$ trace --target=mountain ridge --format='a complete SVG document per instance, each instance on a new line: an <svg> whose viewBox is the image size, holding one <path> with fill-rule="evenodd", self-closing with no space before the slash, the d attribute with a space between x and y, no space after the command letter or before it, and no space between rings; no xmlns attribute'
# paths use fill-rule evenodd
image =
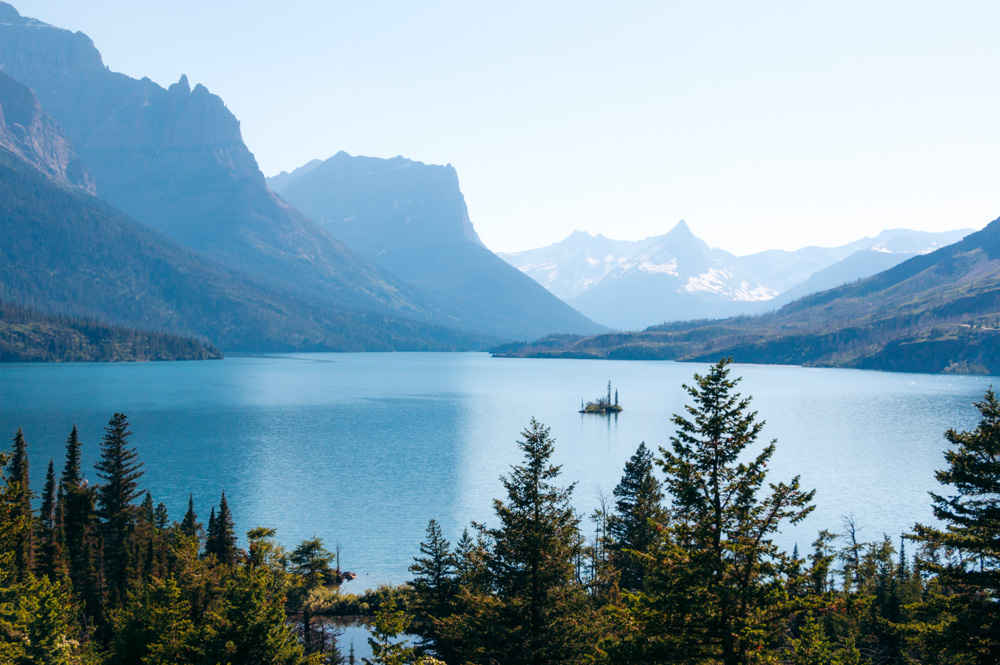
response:
<svg viewBox="0 0 1000 665"><path fill-rule="evenodd" d="M835 248L807 247L794 251L770 250L740 257L709 245L695 236L684 219L668 233L635 241L621 241L577 231L558 243L539 249L500 255L591 318L620 329L641 329L664 322L755 314L775 309L807 293L866 277L901 261L918 252L954 242L969 231L964 229L952 232L933 233L894 229Z"/></svg>
<svg viewBox="0 0 1000 665"><path fill-rule="evenodd" d="M900 371L1000 373L1000 218L953 244L907 260L873 276L793 301L775 312L752 317L738 317L720 321L675 323L652 327L642 332L590 337L555 337L522 346L510 345L496 349L497 355L536 357L563 357L711 361L730 355L738 362L831 366Z"/></svg>
<svg viewBox="0 0 1000 665"><path fill-rule="evenodd" d="M58 122L92 173L100 196L123 212L234 269L247 273L264 286L274 286L316 301L321 307L382 312L390 316L405 316L434 325L463 325L423 302L400 281L371 265L269 190L251 152L243 142L238 121L221 100L200 84L191 88L186 76L165 89L146 78L139 80L107 70L90 37L21 17L10 4L0 4L0 69L34 90L44 110Z"/></svg>
<svg viewBox="0 0 1000 665"><path fill-rule="evenodd" d="M529 339L553 332L596 332L605 329L581 315L525 275L514 269L484 246L474 228L460 186L457 170L451 165L432 165L399 156L387 159L350 155L343 151L306 170L299 169L277 184L281 195L361 255L421 293L441 311L466 321L471 327L510 339Z"/></svg>

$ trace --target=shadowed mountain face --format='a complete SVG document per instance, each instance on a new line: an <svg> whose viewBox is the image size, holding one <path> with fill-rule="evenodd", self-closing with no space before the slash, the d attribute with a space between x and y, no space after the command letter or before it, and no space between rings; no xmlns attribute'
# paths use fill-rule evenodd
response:
<svg viewBox="0 0 1000 665"><path fill-rule="evenodd" d="M138 80L107 70L89 37L22 17L9 5L0 2L0 70L34 90L44 110L59 123L94 176L100 197L137 219L230 266L258 275L262 281L312 298L324 306L372 309L413 316L419 319L445 321L443 316L415 300L403 285L370 265L268 189L253 157L242 140L238 121L219 98L198 84L192 91L185 77L165 90L148 79Z"/></svg>
<svg viewBox="0 0 1000 665"><path fill-rule="evenodd" d="M643 332L580 338L552 338L529 345L501 348L500 353L519 356L699 360L713 361L729 355L739 362L816 365L904 371L933 372L951 371L1000 373L1000 218L955 244L912 258L864 280L800 298L771 314L706 323L679 323L650 328Z"/></svg>
<svg viewBox="0 0 1000 665"><path fill-rule="evenodd" d="M259 351L311 350L446 350L482 348L484 340L448 328L419 324L407 319L345 308L331 308L275 288L264 287L245 274L221 265L134 220L96 198L53 181L12 151L0 146L0 219L4 220L0 240L0 301L18 303L43 312L86 318L134 328L198 336L230 350Z"/></svg>
<svg viewBox="0 0 1000 665"><path fill-rule="evenodd" d="M771 250L742 257L713 247L696 237L683 220L669 233L637 241L618 241L577 231L559 243L542 248L501 255L505 260L596 321L621 329L640 329L663 322L724 317L765 312L777 308L801 296L875 274L914 256L949 244L968 234L968 229L937 234L899 229L884 231L874 238L865 238L837 248L809 247L794 251Z"/></svg>
<svg viewBox="0 0 1000 665"><path fill-rule="evenodd" d="M507 338L528 339L555 332L594 332L602 329L493 254L481 242L472 225L454 167L429 165L398 157L391 159L354 157L342 152L318 165L313 162L292 173L279 175L267 181L286 199L371 262L398 277L430 299L442 311L479 330Z"/></svg>
<svg viewBox="0 0 1000 665"><path fill-rule="evenodd" d="M24 160L55 181L76 188L91 194L95 193L93 178L76 154L73 147L53 120L43 112L33 92L28 88L0 72L0 145Z"/></svg>

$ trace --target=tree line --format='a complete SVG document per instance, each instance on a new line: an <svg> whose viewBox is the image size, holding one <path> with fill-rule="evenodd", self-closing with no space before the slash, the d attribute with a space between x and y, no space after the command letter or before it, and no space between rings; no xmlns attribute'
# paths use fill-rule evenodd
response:
<svg viewBox="0 0 1000 665"><path fill-rule="evenodd" d="M781 551L774 534L810 515L816 496L795 478L779 482L767 477L776 442L758 443L763 426L723 359L686 387L691 402L673 419L676 434L656 453L641 443L610 498L589 516L579 515L572 505L573 485L562 483L550 429L532 419L518 444L525 458L502 478L507 497L495 500L490 524L473 522L453 546L432 519L408 584L358 597L340 593L341 573L319 539L306 540L289 553L276 543L273 530L258 527L247 534L247 550L239 549L224 492L203 530L191 502L181 522L170 522L166 508L138 487L143 472L124 415L115 414L105 431L95 486L83 480L77 431L70 432L61 476L50 461L42 494L30 493L26 442L18 431L11 452L0 457L0 663L354 663L338 649L332 617L346 613L371 613L371 664L532 665L560 663L752 665L989 664L1000 662L1000 405L991 388L976 405L982 417L975 430L945 432L952 446L937 477L949 492L930 497L939 525L918 525L901 540L863 541L850 519L839 533L821 531L807 553Z"/></svg>
<svg viewBox="0 0 1000 665"><path fill-rule="evenodd" d="M147 665L247 663L294 665L343 662L334 640L337 631L325 611L343 578L332 555L318 538L307 539L290 552L277 545L274 529L256 528L247 533L247 549L238 548L233 519L223 491L205 526L196 513L192 497L181 521L171 521L166 507L139 486L144 472L125 415L118 413L108 421L95 470L98 483L87 483L81 463L81 442L74 426L67 439L61 474L50 459L40 497L31 492L27 440L18 429L9 452L0 453L0 523L0 663Z"/></svg>
<svg viewBox="0 0 1000 665"><path fill-rule="evenodd" d="M525 459L503 479L507 497L494 503L492 526L474 523L453 548L433 519L412 569L406 629L420 637L410 656L429 653L449 664L536 665L562 663L753 665L990 664L1000 663L1000 406L991 388L977 405L982 419L973 432L948 431L947 467L936 475L951 493L931 496L939 526L918 524L897 546L889 537L864 543L850 519L841 533L820 532L808 553L781 551L772 538L782 527L802 521L814 508L814 492L801 487L798 477L784 481L769 480L767 467L777 442L757 444L763 423L737 391L725 359L686 387L691 402L673 419L677 432L656 456L643 443L628 462L611 500L589 516L595 536L584 538L584 518L571 507L572 486L559 483L560 468L552 464L553 440L548 429L533 419L519 443Z"/></svg>

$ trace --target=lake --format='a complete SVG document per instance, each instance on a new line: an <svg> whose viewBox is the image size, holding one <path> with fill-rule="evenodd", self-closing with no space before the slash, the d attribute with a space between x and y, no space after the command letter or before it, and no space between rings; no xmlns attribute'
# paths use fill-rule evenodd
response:
<svg viewBox="0 0 1000 665"><path fill-rule="evenodd" d="M128 415L145 472L142 484L180 520L191 492L203 522L224 489L241 535L256 525L273 526L286 547L317 534L332 551L339 543L342 568L360 574L347 590L405 581L428 520L436 517L453 543L470 520L490 522L493 498L503 496L499 477L521 458L515 442L532 416L551 427L565 483L576 482L575 503L586 514L618 484L624 464L643 440L653 449L670 443L672 414L681 412L687 397L681 386L707 365L666 362L494 359L485 354L398 353L394 354L306 354L230 358L220 361L125 364L13 364L0 366L0 432L9 439L20 425L29 443L33 488L40 491L49 457L62 467L65 439L74 422L79 428L91 481L104 425L116 410ZM901 534L918 521L931 521L929 491L938 488L932 473L943 466L944 430L975 427L978 414L973 404L994 380L990 377L906 374L734 364L732 373L743 377L740 388L767 422L762 440L779 439L769 478L774 482L801 475L803 488L817 488L816 510L804 523L780 535L782 545L807 550L819 529L840 529L844 516L853 516L865 540ZM581 400L602 396L610 379L626 410L616 418L578 414Z"/></svg>

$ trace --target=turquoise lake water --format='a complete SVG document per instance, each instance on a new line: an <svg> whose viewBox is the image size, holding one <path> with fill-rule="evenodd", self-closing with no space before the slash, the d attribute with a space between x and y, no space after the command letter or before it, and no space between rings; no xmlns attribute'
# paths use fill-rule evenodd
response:
<svg viewBox="0 0 1000 665"><path fill-rule="evenodd" d="M273 526L286 547L317 534L331 548L340 543L342 567L360 574L353 589L405 580L429 518L437 518L453 542L470 520L490 522L492 499L503 495L499 477L521 458L515 442L532 416L551 427L566 484L576 481L575 502L587 514L617 485L624 464L642 440L654 449L669 442L672 414L682 411L686 396L681 386L706 365L666 362L494 359L485 354L399 354L312 354L230 358L220 361L126 364L17 364L0 366L0 434L9 439L20 425L29 443L33 486L40 491L49 457L61 468L65 438L74 422L80 429L86 465L93 467L104 425L116 410L128 415L145 470L144 485L179 521L191 491L203 522L225 489L240 534L257 525ZM740 388L767 423L762 440L779 439L769 481L786 480L800 473L804 488L817 488L816 511L799 526L780 535L783 546L807 549L819 529L840 529L843 517L852 515L867 540L903 533L915 522L931 520L928 491L937 489L932 472L943 465L944 430L974 427L978 413L972 404L995 379L988 377L923 375L735 364L732 372L743 377ZM602 396L610 378L626 410L616 418L579 415L580 400Z"/></svg>

